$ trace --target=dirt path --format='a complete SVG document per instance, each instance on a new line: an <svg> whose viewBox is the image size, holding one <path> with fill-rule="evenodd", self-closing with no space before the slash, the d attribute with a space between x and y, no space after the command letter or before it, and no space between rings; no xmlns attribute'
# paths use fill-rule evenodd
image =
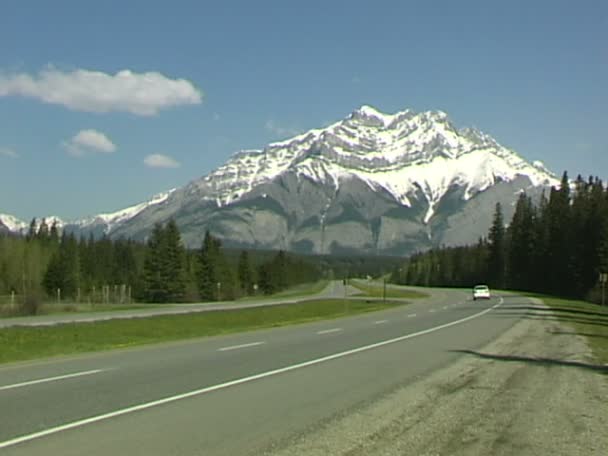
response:
<svg viewBox="0 0 608 456"><path fill-rule="evenodd" d="M605 366L594 365L584 339L575 335L555 335L563 327L555 321L524 319L495 341L478 352L467 352L458 362L415 383L391 393L379 401L325 424L322 428L268 454L275 456L300 455L341 455L346 456L391 455L439 456L448 455L556 455L580 456L608 454L608 373Z"/></svg>

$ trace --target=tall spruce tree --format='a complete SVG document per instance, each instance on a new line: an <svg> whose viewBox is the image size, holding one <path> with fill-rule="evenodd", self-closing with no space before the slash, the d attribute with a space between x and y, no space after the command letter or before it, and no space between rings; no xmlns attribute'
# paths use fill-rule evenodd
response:
<svg viewBox="0 0 608 456"><path fill-rule="evenodd" d="M217 299L217 285L219 277L218 270L218 263L221 245L220 241L214 238L207 229L199 253L199 269L197 282L199 291L200 298L204 301L212 301Z"/></svg>
<svg viewBox="0 0 608 456"><path fill-rule="evenodd" d="M492 225L489 232L488 239L488 281L493 287L504 288L505 262L505 228L501 204L497 202L495 208Z"/></svg>
<svg viewBox="0 0 608 456"><path fill-rule="evenodd" d="M172 218L166 225L164 234L165 240L162 254L165 260L163 263L166 269L163 274L165 281L166 294L169 301L178 302L183 300L186 286L185 281L185 250L182 244L179 230L175 222Z"/></svg>
<svg viewBox="0 0 608 456"><path fill-rule="evenodd" d="M147 243L147 247L144 264L144 297L147 301L155 303L168 302L168 296L166 288L165 265L166 260L163 255L165 240L164 230L162 224L156 223L154 227Z"/></svg>
<svg viewBox="0 0 608 456"><path fill-rule="evenodd" d="M547 253L547 259L546 270L548 282L548 292L563 295L569 295L573 293L572 287L573 267L573 254L574 248L572 226L572 216L570 202L570 185L567 172L564 172L559 188L552 188L546 210L545 220L548 225Z"/></svg>
<svg viewBox="0 0 608 456"><path fill-rule="evenodd" d="M238 276L240 289L243 294L248 295L252 295L254 291L253 286L253 280L251 267L249 259L249 255L247 251L243 250L240 254L237 269L238 267Z"/></svg>
<svg viewBox="0 0 608 456"><path fill-rule="evenodd" d="M48 241L49 237L49 228L45 218L42 218L40 225L38 229L37 238L45 242Z"/></svg>
<svg viewBox="0 0 608 456"><path fill-rule="evenodd" d="M506 259L507 261L507 273L506 282L509 287L520 290L529 290L533 284L531 280L533 275L531 253L535 247L535 229L534 210L531 199L522 191L518 199L512 220L507 231L508 247Z"/></svg>
<svg viewBox="0 0 608 456"><path fill-rule="evenodd" d="M31 221L29 225L28 232L26 236L27 241L28 240L32 240L36 238L38 233L37 226L37 220L34 216Z"/></svg>
<svg viewBox="0 0 608 456"><path fill-rule="evenodd" d="M80 266L77 242L73 234L68 235L64 232L62 236L59 248L53 255L47 267L43 280L43 284L46 291L49 296L54 296L59 288L62 297L75 297L80 286Z"/></svg>

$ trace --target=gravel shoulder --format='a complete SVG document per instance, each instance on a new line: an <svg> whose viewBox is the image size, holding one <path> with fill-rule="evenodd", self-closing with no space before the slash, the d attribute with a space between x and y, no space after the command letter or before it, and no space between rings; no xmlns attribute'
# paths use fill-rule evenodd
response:
<svg viewBox="0 0 608 456"><path fill-rule="evenodd" d="M565 325L550 319L524 318L493 342L477 351L464 352L457 362L424 378L389 393L379 400L331 420L305 434L266 453L271 456L306 455L335 455L352 456L375 455L553 455L603 455L608 445L608 366L597 365L584 338L563 330Z"/></svg>

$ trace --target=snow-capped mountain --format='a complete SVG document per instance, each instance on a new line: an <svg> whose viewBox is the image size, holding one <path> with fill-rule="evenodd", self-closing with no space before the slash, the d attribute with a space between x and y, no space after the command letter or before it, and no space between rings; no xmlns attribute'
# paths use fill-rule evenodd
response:
<svg viewBox="0 0 608 456"><path fill-rule="evenodd" d="M122 224L127 222L149 207L155 206L164 203L175 189L155 195L149 200L112 213L104 213L89 217L66 224L69 227L74 231L85 232L93 231L99 233L100 231L104 234L111 235L114 229Z"/></svg>
<svg viewBox="0 0 608 456"><path fill-rule="evenodd" d="M502 202L506 220L510 219L517 194L523 190L533 195L559 182L540 162L529 163L513 151L502 146L490 136L472 128L457 129L442 111L416 113L409 110L387 115L369 106L362 106L344 119L325 128L312 130L284 141L272 143L263 149L237 152L224 165L207 175L173 191L158 195L148 202L110 214L102 214L65 225L66 229L142 239L146 237L155 223L174 218L180 227L184 239L190 247L197 247L207 229L231 246L293 250L318 253L357 252L403 254L437 245L450 245L475 242L479 236L487 234L496 202Z"/></svg>
<svg viewBox="0 0 608 456"><path fill-rule="evenodd" d="M148 201L111 213L104 213L72 221L65 221L56 216L48 216L36 218L36 229L38 230L43 221L50 228L54 223L58 229L77 234L87 234L92 233L97 236L102 235L111 235L114 228L136 216L145 209L165 202L169 196L175 189L174 189L156 195ZM5 214L0 214L0 228L3 224L9 232L25 234L29 229L30 224L23 221L13 216Z"/></svg>
<svg viewBox="0 0 608 456"><path fill-rule="evenodd" d="M26 223L11 215L7 214L0 214L0 233L5 232L20 233L28 227Z"/></svg>
<svg viewBox="0 0 608 456"><path fill-rule="evenodd" d="M390 115L364 105L345 119L322 129L312 130L284 141L272 143L262 150L241 151L215 171L175 191L162 207L152 207L118 228L114 233L143 238L154 223L173 216L181 227L184 238L190 246L197 246L206 228L229 244L265 248L280 248L321 253L353 250L370 252L403 253L435 245L473 242L487 231L495 203L501 201L507 218L518 193L524 189L531 193L559 182L540 162L529 163L513 151L502 146L489 136L475 129L456 129L443 112L424 112L418 114L408 110Z"/></svg>

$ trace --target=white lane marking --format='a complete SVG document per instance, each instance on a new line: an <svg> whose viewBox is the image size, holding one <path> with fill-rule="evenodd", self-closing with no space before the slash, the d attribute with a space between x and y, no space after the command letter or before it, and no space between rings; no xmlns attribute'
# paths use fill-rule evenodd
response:
<svg viewBox="0 0 608 456"><path fill-rule="evenodd" d="M251 347L261 345L266 343L262 341L258 342L256 342L232 346L224 347L217 350L219 351L228 351Z"/></svg>
<svg viewBox="0 0 608 456"><path fill-rule="evenodd" d="M429 312L432 313L436 312L436 310L434 309L429 309Z"/></svg>
<svg viewBox="0 0 608 456"><path fill-rule="evenodd" d="M14 438L0 443L0 449L79 427L135 412L193 397L219 390L307 367L359 353L431 333L475 319L495 309L503 303L502 297L499 302L493 306L470 316L434 327L395 338L360 347L299 363L222 383L153 401L129 407L100 415L94 416L37 432Z"/></svg>
<svg viewBox="0 0 608 456"><path fill-rule="evenodd" d="M384 324L388 322L388 320L378 320L380 321L376 321L373 323L377 325L381 324Z"/></svg>
<svg viewBox="0 0 608 456"><path fill-rule="evenodd" d="M448 309L449 306L444 306L443 308L444 310Z"/></svg>
<svg viewBox="0 0 608 456"><path fill-rule="evenodd" d="M23 382L4 386L0 386L0 391L43 383L79 377L83 376L90 375L102 372L102 369L93 370L80 372L58 376L45 378Z"/></svg>
<svg viewBox="0 0 608 456"><path fill-rule="evenodd" d="M416 316L415 312L414 314L409 314L408 317L409 318L417 317Z"/></svg>
<svg viewBox="0 0 608 456"><path fill-rule="evenodd" d="M316 333L319 335L327 334L332 333L338 332L342 331L342 328L333 328L331 329L319 331Z"/></svg>

